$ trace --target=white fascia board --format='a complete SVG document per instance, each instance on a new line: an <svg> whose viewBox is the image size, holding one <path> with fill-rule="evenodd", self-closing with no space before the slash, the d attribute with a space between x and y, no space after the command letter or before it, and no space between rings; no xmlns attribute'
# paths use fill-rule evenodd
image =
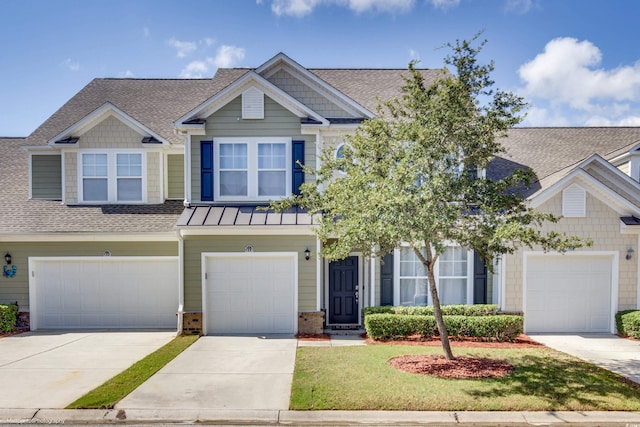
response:
<svg viewBox="0 0 640 427"><path fill-rule="evenodd" d="M640 192L640 183L621 171L615 166L600 156L596 154L591 157L591 158L584 162L584 165L594 162L598 162L621 179L632 185Z"/></svg>
<svg viewBox="0 0 640 427"><path fill-rule="evenodd" d="M265 225L249 226L194 226L178 227L178 233L182 238L190 236L205 236L228 235L233 235L250 236L261 235L278 236L276 235L289 236L299 235L306 236L315 236L312 226L263 226Z"/></svg>
<svg viewBox="0 0 640 427"><path fill-rule="evenodd" d="M44 233L22 234L0 234L0 242L9 242L13 243L22 242L119 242L178 242L178 238L174 231L165 233Z"/></svg>
<svg viewBox="0 0 640 427"><path fill-rule="evenodd" d="M255 70L256 73L261 75L279 62L284 63L297 73L297 77L302 81L306 80L306 84L320 92L324 92L334 98L338 105L343 104L352 110L353 113L358 114L360 113L369 118L375 117L375 114L321 79L285 54L281 52L266 62ZM281 68L276 68L263 76L266 78L278 71Z"/></svg>
<svg viewBox="0 0 640 427"><path fill-rule="evenodd" d="M51 155L59 154L59 152L54 150L57 147L53 147L48 145L46 146L21 146L20 148L33 154L53 154Z"/></svg>
<svg viewBox="0 0 640 427"><path fill-rule="evenodd" d="M170 145L170 143L151 130L134 119L123 111L112 104L108 102L87 115L83 118L48 141L48 144L54 146L56 141L72 135L76 132L76 136L80 136L88 131L100 121L112 115L136 132L143 136L151 136L155 138L165 146Z"/></svg>
<svg viewBox="0 0 640 427"><path fill-rule="evenodd" d="M185 127L181 122L197 117L207 117L214 113L242 93L244 87L251 83L285 108L300 118L311 117L321 122L326 126L330 123L323 117L295 99L282 90L254 72L250 71L206 101L202 104L191 111L174 122L174 127L181 129Z"/></svg>
<svg viewBox="0 0 640 427"><path fill-rule="evenodd" d="M617 193L613 191L597 180L582 169L577 169L529 201L529 207L536 208L556 195L571 181L575 180L591 189L591 194L595 191L606 197L609 202L608 204L620 214L625 215L640 214L638 207Z"/></svg>

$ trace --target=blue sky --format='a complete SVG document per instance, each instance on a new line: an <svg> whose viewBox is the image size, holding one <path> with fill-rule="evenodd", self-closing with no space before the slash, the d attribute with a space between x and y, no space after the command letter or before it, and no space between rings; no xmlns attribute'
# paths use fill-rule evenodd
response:
<svg viewBox="0 0 640 427"><path fill-rule="evenodd" d="M481 29L488 43L480 58L485 61L494 60L496 87L522 94L530 105L524 126L640 126L640 24L640 2L631 0L191 0L0 0L0 47L0 136L26 136L92 79L100 77L171 78L210 78L218 67L257 66L281 51L306 67L329 68L405 68L411 59L421 59L421 67L440 68L447 51L438 47L457 39L469 39Z"/></svg>

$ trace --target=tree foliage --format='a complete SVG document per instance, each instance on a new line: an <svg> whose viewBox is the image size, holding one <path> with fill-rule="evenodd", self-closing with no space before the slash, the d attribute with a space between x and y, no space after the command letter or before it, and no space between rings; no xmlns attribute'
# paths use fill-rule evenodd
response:
<svg viewBox="0 0 640 427"><path fill-rule="evenodd" d="M585 244L580 239L555 232L543 233L540 226L547 221L555 222L559 218L529 209L522 194L512 189L527 187L534 172L519 170L499 180L491 180L478 175L475 171L486 169L494 158L505 151L500 142L509 128L519 124L526 104L522 98L511 93L495 90L490 75L494 68L493 63L480 64L477 57L486 42L478 43L477 36L470 41L457 41L446 46L452 51L443 61L454 73L444 70L441 77L428 85L415 62L409 64L402 97L382 103L377 118L365 121L353 135L346 137L342 158L336 158L333 146L325 150L319 171L307 169L307 173L316 174L317 182L303 184L301 195L279 202L277 208L299 205L318 217L317 235L323 243L323 256L332 260L345 258L353 251L380 256L391 251L402 243L409 243L426 269L436 318L440 312L434 273L436 262L447 246L454 243L478 252L489 263L497 255L513 252L523 245L548 250L565 251ZM446 356L453 359L444 328L440 332Z"/></svg>

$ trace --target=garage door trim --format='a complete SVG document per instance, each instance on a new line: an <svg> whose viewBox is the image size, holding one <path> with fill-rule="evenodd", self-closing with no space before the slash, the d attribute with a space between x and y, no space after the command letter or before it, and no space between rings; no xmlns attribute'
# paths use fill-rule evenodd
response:
<svg viewBox="0 0 640 427"><path fill-rule="evenodd" d="M39 326L38 323L38 293L37 278L35 273L36 267L38 262L90 262L103 261L116 263L117 262L133 262L156 261L174 261L177 265L179 262L179 256L59 256L57 257L28 257L28 264L29 278L28 282L29 290L29 297L30 327L31 330L37 330ZM176 277L176 301L178 301L179 289L179 284L178 277Z"/></svg>
<svg viewBox="0 0 640 427"><path fill-rule="evenodd" d="M203 334L207 335L208 324L207 295L208 288L207 281L207 259L214 258L275 258L287 259L292 262L293 272L293 297L294 303L292 320L294 328L294 334L297 333L298 299L298 252L204 252L201 254L202 284L202 305L203 321L202 319Z"/></svg>
<svg viewBox="0 0 640 427"><path fill-rule="evenodd" d="M538 257L593 257L597 256L602 257L609 257L611 262L611 284L610 309L609 332L615 333L615 314L618 310L619 262L619 251L607 251L569 252L565 253L536 251L525 251L523 254L523 277L522 306L524 314L524 331L527 332L527 318L526 314L527 302L527 284L528 262L529 258Z"/></svg>

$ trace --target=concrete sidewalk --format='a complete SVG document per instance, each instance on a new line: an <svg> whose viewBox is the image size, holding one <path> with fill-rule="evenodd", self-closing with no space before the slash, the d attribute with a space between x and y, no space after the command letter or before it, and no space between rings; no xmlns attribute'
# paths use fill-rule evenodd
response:
<svg viewBox="0 0 640 427"><path fill-rule="evenodd" d="M609 333L586 333L584 334L530 334L529 336L536 341L549 347L568 354L572 355L625 377L640 384L640 341L625 339Z"/></svg>
<svg viewBox="0 0 640 427"><path fill-rule="evenodd" d="M215 410L211 409L189 410L165 409L150 410L133 409L121 410L44 410L32 409L14 410L0 409L0 424L39 424L46 423L85 424L122 423L138 424L147 423L195 423L225 425L357 425L380 426L404 425L457 426L551 426L574 425L595 426L615 426L634 427L640 424L640 412L436 412L364 411L299 411L277 410Z"/></svg>

